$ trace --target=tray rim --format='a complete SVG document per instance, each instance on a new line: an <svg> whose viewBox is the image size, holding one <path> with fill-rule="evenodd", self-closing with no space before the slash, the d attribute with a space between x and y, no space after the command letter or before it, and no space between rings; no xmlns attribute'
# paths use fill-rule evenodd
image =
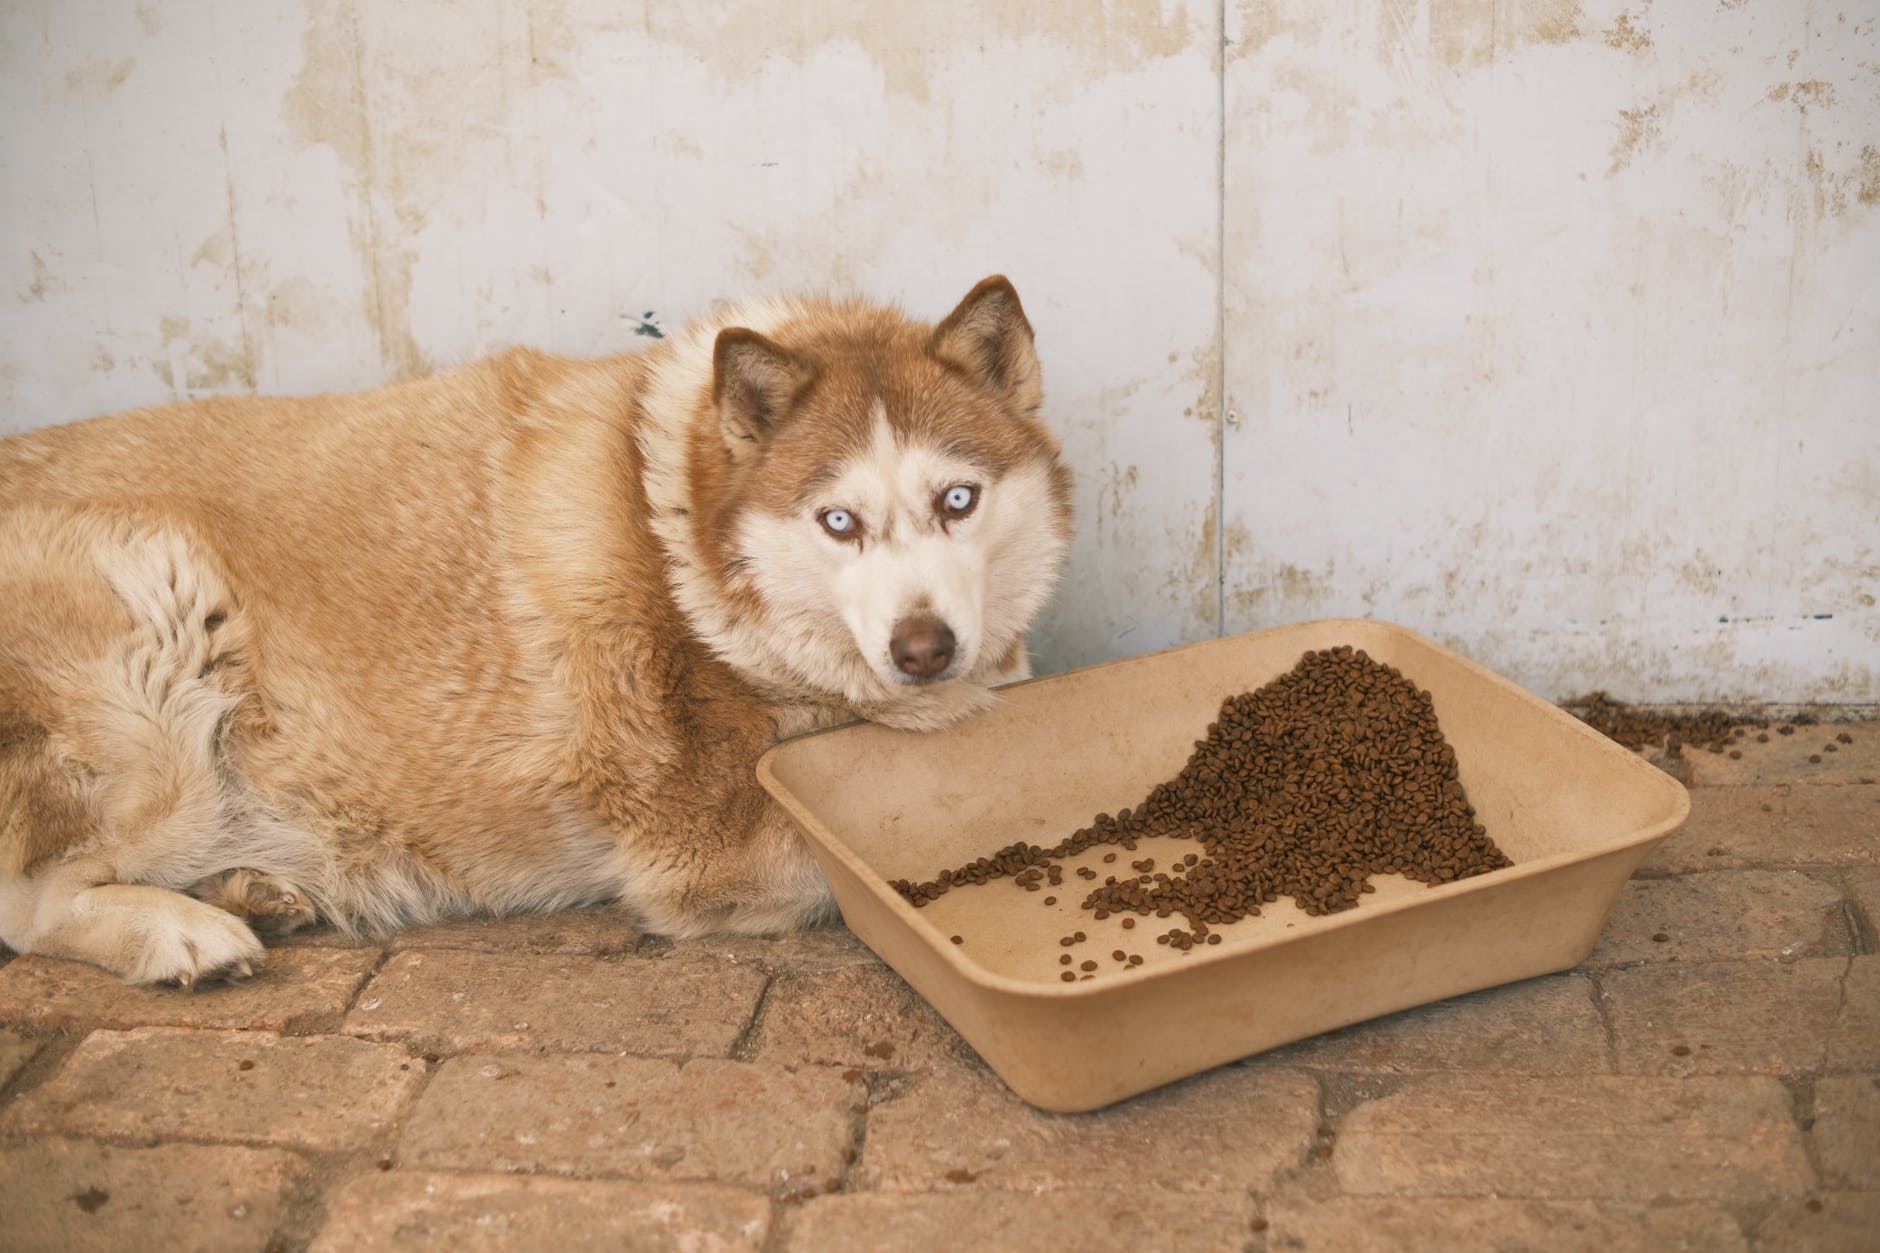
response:
<svg viewBox="0 0 1880 1253"><path fill-rule="evenodd" d="M791 737L770 747L759 758L755 771L760 784L792 817L815 851L831 856L930 947L957 975L986 992L1051 1001L1101 996L1129 985L1174 976L1242 958L1254 952L1269 952L1379 918L1558 870L1593 858L1658 841L1683 825L1690 812L1690 796L1684 785L1571 714L1455 650L1400 624L1365 618L1322 618L1184 644L1004 685L1000 692L1066 681L1082 675L1188 651L1215 648L1258 636L1320 628L1354 629L1394 636L1437 651L1553 720L1562 720L1623 770L1643 771L1672 801L1668 816L1624 836L1445 884L1434 885L1412 896L1315 918L1311 931L1236 945L1231 940L1180 965L1117 971L1111 978L1091 984L1052 984L996 973L975 962L882 879L858 854L830 832L776 776L773 760L803 741L879 725L857 720Z"/></svg>

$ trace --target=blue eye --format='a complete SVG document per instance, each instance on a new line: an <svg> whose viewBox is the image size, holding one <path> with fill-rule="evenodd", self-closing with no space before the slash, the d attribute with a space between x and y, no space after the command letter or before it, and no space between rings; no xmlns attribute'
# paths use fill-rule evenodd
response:
<svg viewBox="0 0 1880 1253"><path fill-rule="evenodd" d="M833 536L842 537L850 536L856 531L857 523L852 514L843 509L833 509L823 512L820 516L821 523L826 531Z"/></svg>
<svg viewBox="0 0 1880 1253"><path fill-rule="evenodd" d="M945 512L955 515L963 515L971 511L977 500L977 490L973 485L961 484L950 487L941 495L941 506Z"/></svg>

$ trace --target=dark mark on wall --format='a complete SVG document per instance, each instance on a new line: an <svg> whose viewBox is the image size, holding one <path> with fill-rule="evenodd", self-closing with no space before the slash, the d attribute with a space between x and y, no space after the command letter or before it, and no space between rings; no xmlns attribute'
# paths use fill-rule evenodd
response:
<svg viewBox="0 0 1880 1253"><path fill-rule="evenodd" d="M634 328L634 333L641 336L659 339L665 338L663 332L656 324L654 311L649 310L642 313L640 324Z"/></svg>

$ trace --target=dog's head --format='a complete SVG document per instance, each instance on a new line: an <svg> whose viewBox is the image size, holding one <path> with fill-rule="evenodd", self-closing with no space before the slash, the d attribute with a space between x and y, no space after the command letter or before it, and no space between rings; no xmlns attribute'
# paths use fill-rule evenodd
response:
<svg viewBox="0 0 1880 1253"><path fill-rule="evenodd" d="M859 304L794 304L766 330L733 324L718 331L711 350L714 428L697 435L691 458L694 535L730 615L714 644L736 665L836 696L871 718L904 726L936 726L984 703L987 684L1026 674L1023 635L1055 586L1069 538L1069 479L1055 440L1037 417L1043 393L1032 331L1011 283L997 276L981 283L938 326L920 326L893 310Z"/></svg>

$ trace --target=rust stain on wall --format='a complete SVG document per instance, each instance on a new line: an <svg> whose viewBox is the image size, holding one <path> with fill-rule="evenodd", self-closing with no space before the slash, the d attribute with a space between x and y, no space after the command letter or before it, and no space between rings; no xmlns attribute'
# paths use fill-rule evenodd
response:
<svg viewBox="0 0 1880 1253"><path fill-rule="evenodd" d="M32 277L28 285L19 292L20 299L27 303L36 303L44 300L55 280L51 270L38 249L28 251Z"/></svg>
<svg viewBox="0 0 1880 1253"><path fill-rule="evenodd" d="M925 104L930 100L930 76L947 48L965 43L989 46L1036 40L1067 49L1085 67L1106 71L1137 70L1151 61L1175 55L1190 47L1195 24L1185 6L1166 19L1159 0L1106 0L1099 4L1008 4L994 0L963 6L902 6L889 21L879 0L820 0L800 6L786 19L765 0L740 0L716 5L649 6L647 34L688 48L720 72L745 80L773 56L800 65L829 45L847 44L862 48L880 67L887 91Z"/></svg>
<svg viewBox="0 0 1880 1253"><path fill-rule="evenodd" d="M1661 132L1660 108L1656 103L1618 111L1621 121L1620 132L1611 151L1612 161L1607 174L1616 174L1629 166L1639 150L1657 139Z"/></svg>
<svg viewBox="0 0 1880 1253"><path fill-rule="evenodd" d="M1803 169L1812 191L1812 210L1817 221L1846 215L1858 205L1862 206L1880 203L1880 149L1873 145L1864 145L1857 162L1838 169L1834 167L1818 148L1810 147L1804 158Z"/></svg>
<svg viewBox="0 0 1880 1253"><path fill-rule="evenodd" d="M65 84L68 90L81 93L96 92L101 94L112 91L123 84L134 70L136 65L136 57L128 57L112 62L92 61L71 70L65 75Z"/></svg>
<svg viewBox="0 0 1880 1253"><path fill-rule="evenodd" d="M1539 0L1535 3L1521 5L1519 12L1525 41L1550 44L1568 43L1580 37L1582 13L1578 0Z"/></svg>
<svg viewBox="0 0 1880 1253"><path fill-rule="evenodd" d="M1218 532L1220 503L1217 497L1210 497L1204 516L1199 537L1190 549L1189 557L1182 567L1170 571L1168 591L1178 601L1185 592L1190 599L1190 613L1194 621L1205 631L1217 634L1221 631L1219 588L1220 565Z"/></svg>
<svg viewBox="0 0 1880 1253"><path fill-rule="evenodd" d="M402 378L425 374L430 367L412 332L410 290L414 253L405 241L424 223L422 207L399 193L409 180L421 179L424 168L405 159L420 155L399 144L381 164L374 135L375 122L368 98L368 71L356 0L311 5L303 35L303 66L281 104L286 122L303 143L326 145L354 177L358 204L347 226L365 275L361 309L379 344L381 359ZM432 118L449 116L418 108L419 125L442 126Z"/></svg>
<svg viewBox="0 0 1880 1253"><path fill-rule="evenodd" d="M1601 35L1607 47L1634 54L1642 54L1652 48L1652 41L1648 32L1634 24L1630 14L1621 12L1615 21L1614 25Z"/></svg>
<svg viewBox="0 0 1880 1253"><path fill-rule="evenodd" d="M1837 97L1833 84L1822 80L1808 80L1801 82L1787 82L1779 84L1771 89L1765 98L1771 102L1789 102L1804 114L1811 108L1825 108L1833 106Z"/></svg>
<svg viewBox="0 0 1880 1253"><path fill-rule="evenodd" d="M154 374L172 389L179 391L210 391L227 389L237 384L251 392L256 386L255 357L244 343L232 344L212 337L193 333L190 318L177 314L167 314L160 319L159 334L166 354L151 363ZM180 372L174 367L180 363L183 368Z"/></svg>

